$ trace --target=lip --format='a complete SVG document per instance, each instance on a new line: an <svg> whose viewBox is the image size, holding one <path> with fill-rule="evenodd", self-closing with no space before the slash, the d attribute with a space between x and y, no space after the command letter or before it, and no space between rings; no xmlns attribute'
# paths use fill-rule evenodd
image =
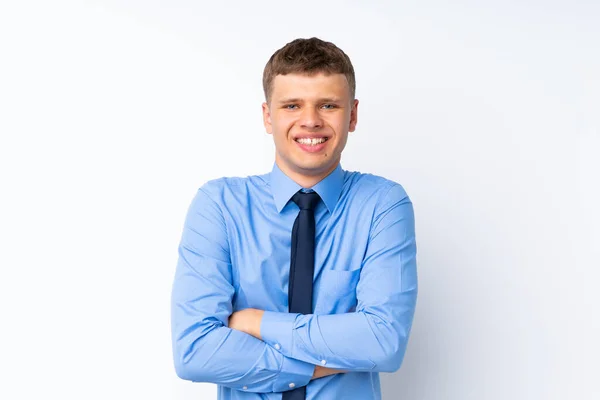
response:
<svg viewBox="0 0 600 400"><path fill-rule="evenodd" d="M316 138L318 139L323 138L330 139L330 136L321 134L298 134L293 137L294 141L298 140L296 139L307 138L311 139Z"/></svg>
<svg viewBox="0 0 600 400"><path fill-rule="evenodd" d="M309 153L317 153L323 150L326 146L329 140L329 139L324 142L316 145L308 145L302 144L294 140L294 143L302 150ZM298 138L318 138L325 137L327 136L298 136Z"/></svg>

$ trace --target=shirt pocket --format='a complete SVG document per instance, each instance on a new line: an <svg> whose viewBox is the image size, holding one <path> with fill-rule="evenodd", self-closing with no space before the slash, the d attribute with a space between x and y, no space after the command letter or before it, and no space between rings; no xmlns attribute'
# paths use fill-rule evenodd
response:
<svg viewBox="0 0 600 400"><path fill-rule="evenodd" d="M322 270L316 295L316 300L314 310L314 314L329 314L350 312L354 311L357 303L356 294L356 288L360 275L361 268L353 270Z"/></svg>

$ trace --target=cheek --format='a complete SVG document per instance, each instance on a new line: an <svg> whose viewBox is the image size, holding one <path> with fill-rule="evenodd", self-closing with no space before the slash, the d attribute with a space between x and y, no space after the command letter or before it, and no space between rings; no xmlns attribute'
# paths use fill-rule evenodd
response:
<svg viewBox="0 0 600 400"><path fill-rule="evenodd" d="M346 134L349 128L349 121L344 118L340 118L335 121L332 121L332 128L334 129L337 136L342 136ZM339 141L342 138L338 138Z"/></svg>
<svg viewBox="0 0 600 400"><path fill-rule="evenodd" d="M332 115L328 122L332 125L331 126L337 128L335 129L340 129L340 128L348 125L350 120L350 115L349 111L345 110L342 111L334 114Z"/></svg>
<svg viewBox="0 0 600 400"><path fill-rule="evenodd" d="M279 126L281 118L276 114L272 113L270 117L270 122L273 127Z"/></svg>
<svg viewBox="0 0 600 400"><path fill-rule="evenodd" d="M273 127L276 131L281 133L285 133L294 125L294 121L292 118L288 117L283 117L279 116L281 117L273 118L271 122Z"/></svg>

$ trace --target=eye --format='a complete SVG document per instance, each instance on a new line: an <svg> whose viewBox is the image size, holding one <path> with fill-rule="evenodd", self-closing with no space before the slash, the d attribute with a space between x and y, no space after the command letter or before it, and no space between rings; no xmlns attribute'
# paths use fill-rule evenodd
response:
<svg viewBox="0 0 600 400"><path fill-rule="evenodd" d="M327 109L334 109L338 107L334 104L324 104L322 107L322 108Z"/></svg>
<svg viewBox="0 0 600 400"><path fill-rule="evenodd" d="M285 105L284 108L287 109L291 110L299 108L297 104L287 104L289 105Z"/></svg>

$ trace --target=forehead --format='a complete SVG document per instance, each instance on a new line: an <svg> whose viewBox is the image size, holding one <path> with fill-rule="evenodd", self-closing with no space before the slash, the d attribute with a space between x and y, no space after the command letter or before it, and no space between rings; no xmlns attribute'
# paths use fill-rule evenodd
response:
<svg viewBox="0 0 600 400"><path fill-rule="evenodd" d="M326 74L322 73L312 74L304 74L293 73L284 75L277 75L273 81L272 99L276 99L284 97L304 98L331 97L329 96L344 97L349 97L349 86L345 75L341 74Z"/></svg>

